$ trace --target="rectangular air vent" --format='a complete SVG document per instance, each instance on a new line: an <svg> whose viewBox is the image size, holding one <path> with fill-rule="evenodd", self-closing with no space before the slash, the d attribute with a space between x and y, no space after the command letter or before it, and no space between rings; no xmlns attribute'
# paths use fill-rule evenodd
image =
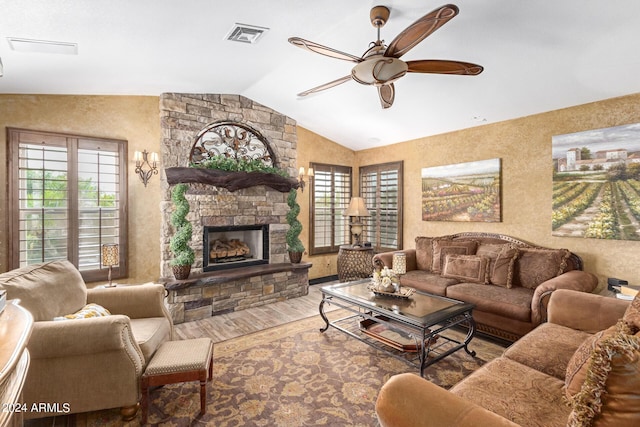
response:
<svg viewBox="0 0 640 427"><path fill-rule="evenodd" d="M243 43L254 44L261 38L263 34L269 30L269 28L255 26L243 24L236 23L228 33L225 37L226 40L239 42Z"/></svg>

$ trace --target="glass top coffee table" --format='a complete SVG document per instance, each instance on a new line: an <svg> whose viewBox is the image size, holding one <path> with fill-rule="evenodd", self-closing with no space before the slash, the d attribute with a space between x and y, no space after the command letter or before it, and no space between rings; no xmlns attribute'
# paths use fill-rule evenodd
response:
<svg viewBox="0 0 640 427"><path fill-rule="evenodd" d="M417 291L407 298L375 295L369 288L372 279L360 280L321 287L322 297L319 307L320 315L326 324L320 331L324 332L331 326L354 338L380 349L397 358L417 367L422 377L426 367L463 348L470 356L475 356L475 351L469 350L468 345L475 333L475 323L472 316L474 305L456 300ZM351 312L345 317L330 321L324 311L324 304L331 304ZM462 324L468 328L465 336L450 333L450 328Z"/></svg>

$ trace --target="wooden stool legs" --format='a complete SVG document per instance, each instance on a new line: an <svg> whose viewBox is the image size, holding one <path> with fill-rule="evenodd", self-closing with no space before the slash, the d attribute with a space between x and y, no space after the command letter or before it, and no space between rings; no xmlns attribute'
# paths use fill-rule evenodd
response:
<svg viewBox="0 0 640 427"><path fill-rule="evenodd" d="M141 395L142 423L146 425L147 421L149 400L149 387L162 385L186 381L190 381L199 380L200 386L200 415L206 414L206 383L212 379L213 358L211 358L208 365L208 369L195 372L197 377L193 376L194 372L186 372L179 374L172 374L153 376L143 376L141 380Z"/></svg>

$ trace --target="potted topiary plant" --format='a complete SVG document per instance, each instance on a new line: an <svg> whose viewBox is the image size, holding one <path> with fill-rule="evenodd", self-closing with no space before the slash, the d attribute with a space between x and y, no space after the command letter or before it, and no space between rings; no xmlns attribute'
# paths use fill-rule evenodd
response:
<svg viewBox="0 0 640 427"><path fill-rule="evenodd" d="M300 207L297 202L297 193L296 189L290 189L287 199L287 203L290 209L286 216L287 221L290 226L286 234L286 240L290 261L293 263L298 263L301 261L302 255L305 250L305 248L299 238L299 236L302 231L302 224L298 221L297 217L300 211Z"/></svg>
<svg viewBox="0 0 640 427"><path fill-rule="evenodd" d="M188 186L185 184L177 184L174 188L172 194L172 199L175 209L171 216L171 223L175 229L175 233L170 240L170 249L175 257L170 264L172 268L174 276L177 280L187 279L190 273L191 267L195 260L195 254L189 244L192 236L192 225L186 218L190 209L189 204L185 196Z"/></svg>

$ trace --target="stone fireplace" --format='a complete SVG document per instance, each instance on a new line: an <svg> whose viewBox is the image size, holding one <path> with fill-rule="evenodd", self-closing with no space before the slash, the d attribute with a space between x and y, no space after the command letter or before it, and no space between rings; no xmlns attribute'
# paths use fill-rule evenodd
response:
<svg viewBox="0 0 640 427"><path fill-rule="evenodd" d="M190 278L184 281L174 281L170 264L172 256L168 245L173 232L170 222L173 206L167 173L162 173L161 232L161 274L169 295L167 301L175 323L201 318L308 294L308 264L292 265L288 258L285 236L288 227L286 216L289 208L286 202L287 192L277 190L265 185L258 185L232 190L199 182L190 182L186 196L190 206L189 219L193 229L191 247L197 255ZM235 95L188 94L164 93L160 99L161 131L161 166L164 170L189 166L195 140L208 124L227 121L245 124L258 131L268 142L275 167L287 171L290 176L296 176L296 124L294 120L244 97Z"/></svg>

